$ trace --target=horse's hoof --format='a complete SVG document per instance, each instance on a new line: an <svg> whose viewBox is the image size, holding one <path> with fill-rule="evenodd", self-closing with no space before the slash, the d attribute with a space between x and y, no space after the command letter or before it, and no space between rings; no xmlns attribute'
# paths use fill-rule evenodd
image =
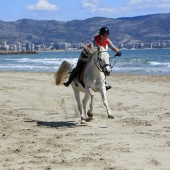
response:
<svg viewBox="0 0 170 170"><path fill-rule="evenodd" d="M108 118L110 119L114 119L114 116L112 114L108 114Z"/></svg>
<svg viewBox="0 0 170 170"><path fill-rule="evenodd" d="M93 116L92 112L91 114L89 110L87 113L88 117L93 117Z"/></svg>
<svg viewBox="0 0 170 170"><path fill-rule="evenodd" d="M93 120L93 118L92 117L88 117L84 120L87 122L89 122Z"/></svg>
<svg viewBox="0 0 170 170"><path fill-rule="evenodd" d="M85 120L81 120L81 124L86 125L87 124Z"/></svg>

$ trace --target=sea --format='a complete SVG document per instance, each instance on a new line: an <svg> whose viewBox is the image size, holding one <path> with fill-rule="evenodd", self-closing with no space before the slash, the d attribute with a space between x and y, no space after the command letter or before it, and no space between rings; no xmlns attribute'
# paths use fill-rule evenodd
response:
<svg viewBox="0 0 170 170"><path fill-rule="evenodd" d="M125 74L141 74L166 75L170 75L170 49L146 49L138 50L134 49L136 50L119 50L122 52L122 56L117 59L116 56L114 59L114 52L112 51L108 51L111 58L111 63L114 64L112 72L114 73ZM4 55L0 55L0 71L8 71L29 72L56 72L63 61L66 60L70 61L76 64L81 52L82 51L55 51L51 52L39 52L36 54L22 54ZM115 63L116 59L118 61Z"/></svg>

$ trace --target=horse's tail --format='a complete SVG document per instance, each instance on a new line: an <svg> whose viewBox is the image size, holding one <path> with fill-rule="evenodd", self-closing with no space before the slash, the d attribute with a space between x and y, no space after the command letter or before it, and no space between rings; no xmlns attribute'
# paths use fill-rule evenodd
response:
<svg viewBox="0 0 170 170"><path fill-rule="evenodd" d="M68 77L69 72L71 72L73 68L73 65L67 61L63 61L58 70L54 75L55 83L57 85L59 85L63 83L64 79L68 78L69 76Z"/></svg>

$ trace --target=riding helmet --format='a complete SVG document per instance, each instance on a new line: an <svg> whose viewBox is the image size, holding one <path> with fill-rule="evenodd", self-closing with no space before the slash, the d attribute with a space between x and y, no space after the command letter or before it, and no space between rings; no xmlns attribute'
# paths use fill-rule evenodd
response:
<svg viewBox="0 0 170 170"><path fill-rule="evenodd" d="M100 35L109 35L109 29L106 27L102 27L101 29L100 27L99 34Z"/></svg>

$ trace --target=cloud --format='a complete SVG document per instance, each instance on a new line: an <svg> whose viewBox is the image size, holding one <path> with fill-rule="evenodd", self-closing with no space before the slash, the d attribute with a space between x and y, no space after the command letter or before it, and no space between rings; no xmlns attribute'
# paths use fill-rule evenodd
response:
<svg viewBox="0 0 170 170"><path fill-rule="evenodd" d="M115 14L125 13L142 12L150 13L153 12L169 12L170 6L169 0L128 0L127 3L125 3L120 6L115 6L115 4L113 4L113 7L108 5L107 7L107 0L104 2L101 0L83 0L82 3L82 7L85 8L89 9L89 11L94 12L106 13Z"/></svg>
<svg viewBox="0 0 170 170"><path fill-rule="evenodd" d="M148 12L150 11L161 12L169 12L170 6L169 0L129 0L129 3L128 1L127 6L129 10L137 11L139 10L140 12L140 10Z"/></svg>
<svg viewBox="0 0 170 170"><path fill-rule="evenodd" d="M151 5L158 4L169 4L169 0L129 0L128 4L134 5L137 4L153 4Z"/></svg>
<svg viewBox="0 0 170 170"><path fill-rule="evenodd" d="M91 1L89 2L88 0L84 0L83 2L82 0L82 4L83 8L87 8L91 10L91 11L95 11L97 7L97 5Z"/></svg>
<svg viewBox="0 0 170 170"><path fill-rule="evenodd" d="M87 1L89 0L85 0L81 2L83 3L82 4L83 8L87 8L91 10L91 12L98 12L96 11L103 12L113 12L114 9L112 8L101 8L98 6L98 2L99 4L100 0L95 0Z"/></svg>
<svg viewBox="0 0 170 170"><path fill-rule="evenodd" d="M130 6L133 5L131 6L136 5L143 5L151 7L152 5L153 7L156 6L158 8L162 8L162 6L168 5L169 6L170 5L169 0L128 0L130 1L126 4Z"/></svg>
<svg viewBox="0 0 170 170"><path fill-rule="evenodd" d="M51 4L46 0L38 0L38 2L34 5L30 5L26 7L28 9L26 10L39 11L54 11L58 10L58 7L56 5L52 4Z"/></svg>

